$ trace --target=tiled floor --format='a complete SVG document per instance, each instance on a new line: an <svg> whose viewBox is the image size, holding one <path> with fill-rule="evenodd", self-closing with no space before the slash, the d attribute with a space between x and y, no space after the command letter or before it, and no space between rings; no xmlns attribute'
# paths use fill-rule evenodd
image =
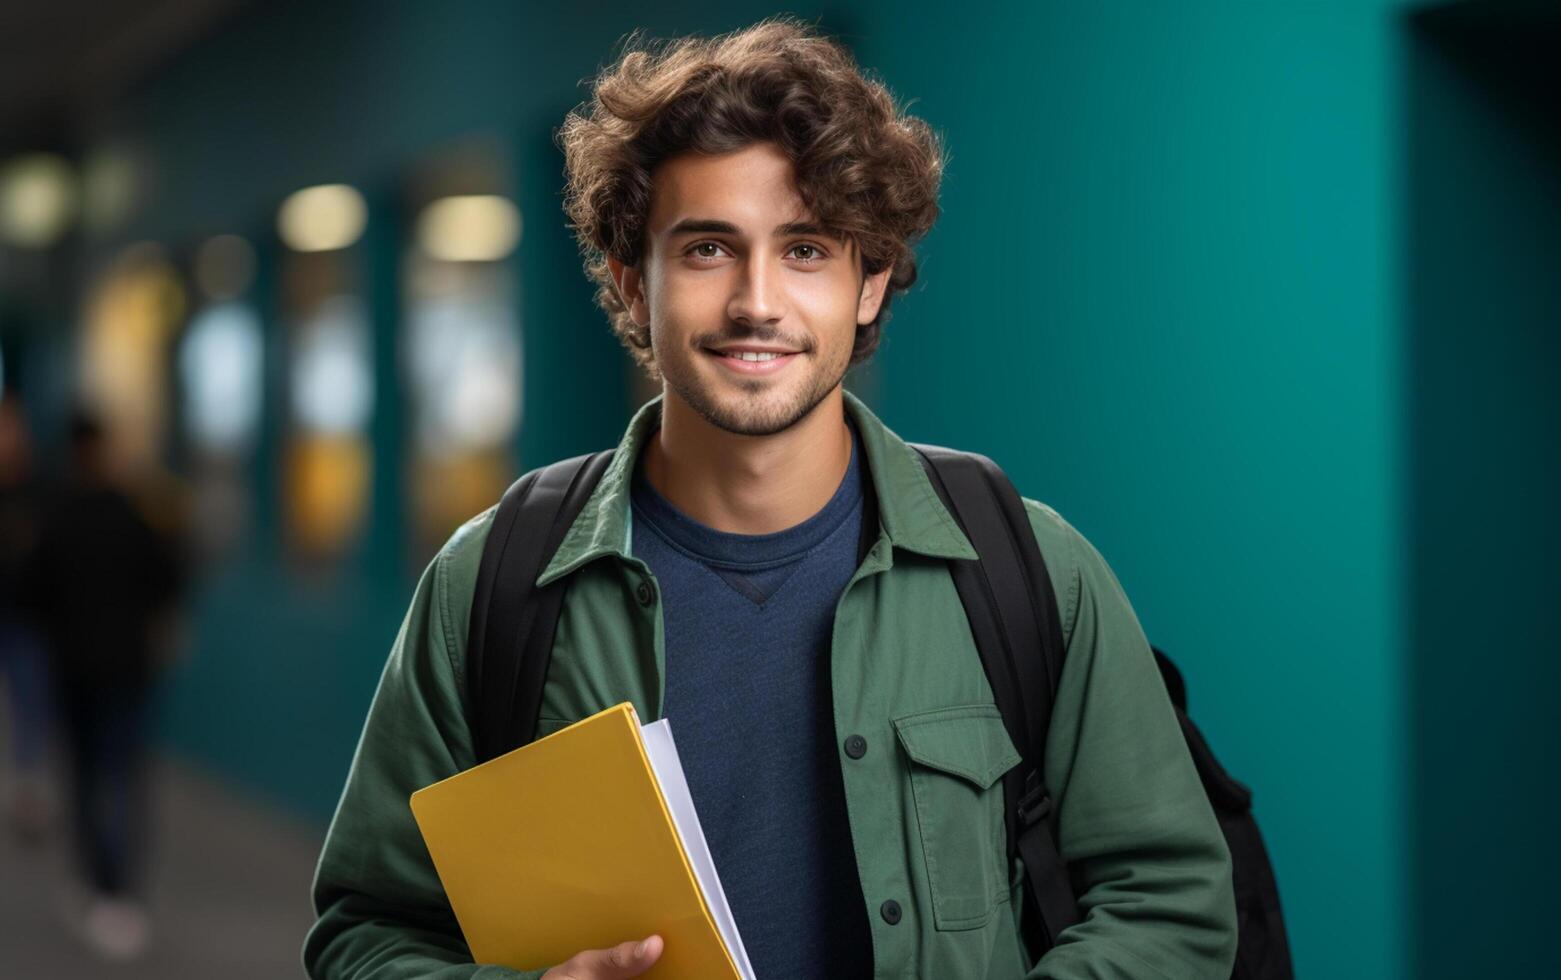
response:
<svg viewBox="0 0 1561 980"><path fill-rule="evenodd" d="M94 958L72 935L64 886L69 860L64 833L56 832L39 848L23 848L0 826L0 977L36 980L181 980L185 978L236 980L302 977L298 948L310 923L309 884L322 830L283 818L187 769L166 762L157 768L156 820L149 885L154 940L145 958L128 965L108 964Z"/></svg>

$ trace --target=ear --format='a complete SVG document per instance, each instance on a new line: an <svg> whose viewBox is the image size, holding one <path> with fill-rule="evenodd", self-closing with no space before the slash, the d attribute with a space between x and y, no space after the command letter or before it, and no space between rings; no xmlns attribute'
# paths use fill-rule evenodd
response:
<svg viewBox="0 0 1561 980"><path fill-rule="evenodd" d="M648 305L644 293L644 282L641 267L627 265L608 255L607 264L621 301L628 311L632 321L638 326L643 327L649 323Z"/></svg>
<svg viewBox="0 0 1561 980"><path fill-rule="evenodd" d="M881 272L865 276L859 298L858 310L856 318L858 325L868 324L876 318L880 310L889 278L892 272L892 267L887 267Z"/></svg>

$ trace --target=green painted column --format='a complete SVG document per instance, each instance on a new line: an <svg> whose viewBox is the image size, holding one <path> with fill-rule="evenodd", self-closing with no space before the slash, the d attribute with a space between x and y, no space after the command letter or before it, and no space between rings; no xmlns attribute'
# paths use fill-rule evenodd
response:
<svg viewBox="0 0 1561 980"><path fill-rule="evenodd" d="M605 314L594 304L594 286L584 274L580 255L562 214L563 159L551 133L563 120L569 105L560 104L533 117L518 133L515 182L524 225L518 263L524 363L523 416L517 437L520 470L528 470L567 457L616 445L627 417L629 359L610 330Z"/></svg>

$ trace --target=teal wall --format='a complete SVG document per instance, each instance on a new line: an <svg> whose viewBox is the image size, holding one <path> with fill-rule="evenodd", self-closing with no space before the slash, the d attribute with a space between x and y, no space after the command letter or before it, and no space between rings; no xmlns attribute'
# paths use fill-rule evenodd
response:
<svg viewBox="0 0 1561 980"><path fill-rule="evenodd" d="M1248 783L1277 869L1300 977L1403 976L1406 939L1406 716L1404 666L1403 454L1395 226L1398 24L1386 4L1047 4L1018 7L999 32L950 8L863 44L870 57L947 135L952 151L941 222L924 249L925 286L899 306L879 360L884 416L903 433L984 451L1008 469L1024 493L1048 501L1097 545L1119 576L1150 638L1180 662L1189 680L1193 715L1229 769Z"/></svg>
<svg viewBox="0 0 1561 980"><path fill-rule="evenodd" d="M898 302L879 357L855 385L904 436L984 451L1006 466L1024 492L1054 505L1100 548L1121 579L1150 638L1177 658L1190 682L1193 713L1228 767L1249 784L1279 875L1299 976L1426 977L1465 909L1411 893L1465 887L1458 870L1427 871L1477 825L1475 802L1438 821L1445 780L1426 747L1471 779L1484 752L1554 734L1533 696L1509 725L1465 752L1441 719L1459 709L1462 640L1478 627L1453 615L1466 600L1447 577L1469 561L1495 562L1471 541L1438 544L1438 528L1471 500L1497 510L1508 501L1498 482L1441 483L1476 448L1492 473L1556 430L1533 365L1554 362L1554 293L1493 346L1464 327L1484 289L1457 285L1465 250L1445 243L1471 215L1450 208L1424 228L1405 215L1463 192L1459 171L1423 166L1455 86L1425 72L1400 2L1011 3L999 14L877 1L807 7L947 137L951 152L942 219L922 250L923 281ZM515 450L526 467L612 442L626 417L626 362L593 306L558 208L561 162L548 136L618 37L637 26L659 35L733 28L771 11L758 5L598 5L554 11L501 2L385 5L258 5L141 89L114 125L151 149L163 187L135 233L179 241L234 228L262 233L282 195L307 183L348 179L386 202L409 161L473 130L494 133L512 152L526 232L516 263L526 335L526 421ZM178 746L274 798L322 817L332 807L366 702L418 569L398 559L399 495L382 489L365 555L334 583L302 583L281 574L263 522L251 553L207 587L200 647L169 693L170 736ZM1517 370L1524 380L1448 445L1438 435L1472 353L1485 391ZM1495 639L1537 670L1534 636L1556 638L1541 593L1517 591L1523 617ZM1533 168L1483 228L1493 242L1531 247L1513 216L1542 180ZM1528 782L1502 796L1517 861L1537 798ZM1517 472L1528 506L1555 497L1555 466L1532 460ZM1512 868L1480 881L1523 902L1537 896L1538 874ZM1543 272L1490 263L1491 281L1542 292ZM382 272L397 216L389 205L366 253ZM1556 549L1553 516L1516 567L1523 574ZM382 421L375 436L390 476L401 451L395 425ZM1498 149L1472 164L1506 178L1512 153ZM1459 110L1464 133L1484 137L1476 100ZM1480 609L1511 593L1503 580L1475 594ZM1480 437L1497 426L1509 435L1498 447ZM1412 288L1429 270L1443 291Z"/></svg>

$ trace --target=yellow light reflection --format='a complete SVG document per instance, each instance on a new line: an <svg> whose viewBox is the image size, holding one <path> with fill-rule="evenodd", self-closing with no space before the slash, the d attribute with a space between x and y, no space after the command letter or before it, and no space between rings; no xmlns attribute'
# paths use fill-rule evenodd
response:
<svg viewBox="0 0 1561 980"><path fill-rule="evenodd" d="M299 435L288 447L286 469L289 524L294 546L301 554L321 558L335 553L357 532L365 511L364 504L370 484L372 455L366 441L353 435L311 435Z"/></svg>
<svg viewBox="0 0 1561 980"><path fill-rule="evenodd" d="M456 529L473 515L481 512L501 496L513 478L512 468L506 452L496 451L468 453L446 458L418 457L411 468L413 502L418 518L418 547L424 551L432 551Z"/></svg>
<svg viewBox="0 0 1561 980"><path fill-rule="evenodd" d="M343 183L310 187L297 191L284 201L278 215L278 233L288 247L301 252L331 251L345 248L355 243L363 233L367 218L367 209L363 196L355 189Z"/></svg>
<svg viewBox="0 0 1561 980"><path fill-rule="evenodd" d="M442 198L429 204L419 216L417 233L420 247L430 257L445 261L496 261L507 257L517 245L521 232L521 216L512 202L499 195L462 195Z"/></svg>
<svg viewBox="0 0 1561 980"><path fill-rule="evenodd" d="M159 459L168 411L168 351L174 332L184 316L185 296L175 270L158 245L146 243L126 249L110 269L87 301L79 364L83 391L91 403L111 422L114 448L125 463L139 468L155 465Z"/></svg>
<svg viewBox="0 0 1561 980"><path fill-rule="evenodd" d="M73 169L65 159L54 154L38 153L17 157L0 169L0 238L11 244L26 248L46 248L56 243L64 234L75 216L78 204L78 189Z"/></svg>

